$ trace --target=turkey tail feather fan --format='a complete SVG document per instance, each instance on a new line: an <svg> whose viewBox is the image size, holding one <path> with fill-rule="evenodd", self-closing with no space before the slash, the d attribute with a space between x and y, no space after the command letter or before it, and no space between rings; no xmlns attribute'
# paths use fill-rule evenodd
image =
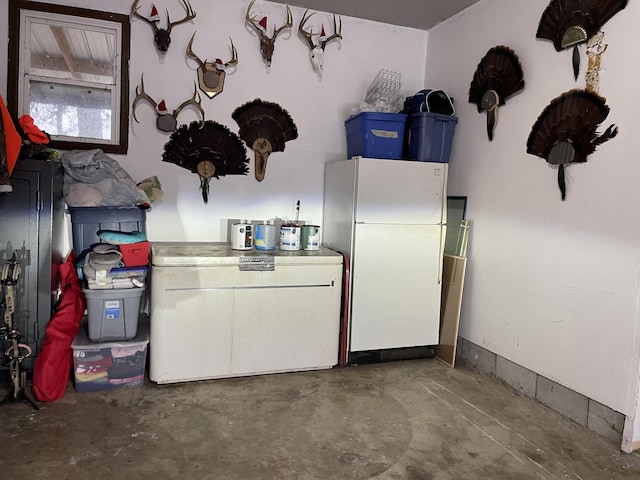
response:
<svg viewBox="0 0 640 480"><path fill-rule="evenodd" d="M505 46L497 46L490 49L477 66L469 91L469 102L477 104L478 112L485 110L487 114L487 132L489 140L493 140L493 132L498 122L498 106L505 104L507 98L523 88L525 84L521 65L517 56L513 50Z"/></svg>
<svg viewBox="0 0 640 480"><path fill-rule="evenodd" d="M604 98L592 92L585 90L575 89L564 93L552 100L539 116L533 126L527 141L527 153L543 158L550 164L559 166L558 183L564 201L566 188L564 175L566 166L571 163L579 163L586 162L588 155L594 152L597 146L616 136L618 132L617 126L613 125L609 126L601 136L596 133L597 127L605 120L609 113L609 109Z"/></svg>
<svg viewBox="0 0 640 480"><path fill-rule="evenodd" d="M209 183L211 178L229 175L246 175L248 171L248 165L249 160L246 154L246 149L239 137L223 125L213 121L208 120L183 125L176 130L165 145L162 161L175 164L200 176L203 200L207 204L209 196Z"/></svg>
<svg viewBox="0 0 640 480"><path fill-rule="evenodd" d="M576 80L579 72L579 54L577 50L577 45L585 42L600 30L604 24L627 5L628 0L552 0L542 14L536 34L536 38L544 38L552 41L557 52L573 46L573 60L574 76Z"/></svg>
<svg viewBox="0 0 640 480"><path fill-rule="evenodd" d="M255 99L237 108L231 115L239 126L239 135L249 147L254 150L255 170L255 177L259 182L264 179L268 157L273 152L281 152L285 150L285 142L298 138L297 128L288 112L276 103Z"/></svg>

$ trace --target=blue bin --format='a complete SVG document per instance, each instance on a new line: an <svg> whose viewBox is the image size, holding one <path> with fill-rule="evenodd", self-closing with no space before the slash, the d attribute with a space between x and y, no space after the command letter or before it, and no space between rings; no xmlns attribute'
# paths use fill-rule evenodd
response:
<svg viewBox="0 0 640 480"><path fill-rule="evenodd" d="M379 112L363 112L346 119L345 124L347 134L348 158L358 156L383 159L401 159L402 155L405 127L407 115L403 114Z"/></svg>
<svg viewBox="0 0 640 480"><path fill-rule="evenodd" d="M139 231L146 234L146 218L147 210L135 206L130 207L68 207L71 217L73 248L76 258L83 252L102 240L98 236L99 230L109 230L127 232Z"/></svg>
<svg viewBox="0 0 640 480"><path fill-rule="evenodd" d="M458 117L434 113L412 113L411 117L408 143L409 147L409 159L427 162L448 163L450 155L453 137Z"/></svg>

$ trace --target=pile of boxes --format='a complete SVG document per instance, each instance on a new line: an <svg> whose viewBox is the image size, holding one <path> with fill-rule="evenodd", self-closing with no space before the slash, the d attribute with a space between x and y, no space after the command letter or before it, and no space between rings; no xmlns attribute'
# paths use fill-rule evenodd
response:
<svg viewBox="0 0 640 480"><path fill-rule="evenodd" d="M87 314L80 331L72 343L76 392L84 392L123 387L135 387L143 384L149 338L148 317L142 311L149 257L149 243L146 239L146 210L138 207L70 207L74 252L76 256L79 275L83 282L83 291L87 304ZM97 270L90 283L83 275L83 262L92 251L118 251L117 259L122 261L107 270ZM128 237L137 241L127 244ZM117 238L113 242L108 238Z"/></svg>

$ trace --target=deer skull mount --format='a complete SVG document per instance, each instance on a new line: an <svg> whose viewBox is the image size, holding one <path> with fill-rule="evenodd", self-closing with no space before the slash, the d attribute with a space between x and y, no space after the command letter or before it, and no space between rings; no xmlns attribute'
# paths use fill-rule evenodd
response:
<svg viewBox="0 0 640 480"><path fill-rule="evenodd" d="M231 38L232 59L228 62L224 64L221 59L217 59L213 62L203 61L192 51L192 46L196 33L195 31L188 45L186 51L187 56L197 61L199 65L197 70L199 86L202 91L211 99L217 94L223 91L226 74L225 69L229 67L234 66L238 63L237 51Z"/></svg>
<svg viewBox="0 0 640 480"><path fill-rule="evenodd" d="M157 50L163 57L166 53L171 42L170 34L173 27L191 20L195 18L196 14L193 10L188 0L181 0L182 4L186 11L186 16L182 19L172 23L168 12L167 10L167 28L165 29L158 27L157 23L160 22L154 5L152 8L152 14L150 18L146 18L138 13L139 4L139 0L135 0L131 8L131 14L146 22L152 27L154 34L154 40Z"/></svg>
<svg viewBox="0 0 640 480"><path fill-rule="evenodd" d="M279 33L285 29L293 27L293 21L291 12L288 4L285 4L286 8L286 23L278 28L274 28L273 34L269 37L267 34L267 17L264 17L262 20L258 21L255 16L251 16L251 10L256 0L251 0L245 15L246 22L253 26L257 32L260 40L260 48L261 54L267 65L267 69L270 69L272 57L274 51L275 41Z"/></svg>
<svg viewBox="0 0 640 480"><path fill-rule="evenodd" d="M333 34L328 37L325 36L324 25L322 25L320 34L313 34L312 29L308 30L308 31L304 29L305 24L315 12L308 15L307 16L308 10L306 10L300 22L298 29L299 33L305 38L310 49L310 59L314 69L317 73L322 73L324 60L324 52L326 44L333 39L342 39L342 33L341 35L342 26L341 17L339 17L339 23L336 22L336 15L333 13ZM316 44L312 38L314 35L318 35L320 41Z"/></svg>
<svg viewBox="0 0 640 480"><path fill-rule="evenodd" d="M167 112L164 100L158 103L149 96L144 90L144 82L142 74L140 87L136 86L136 95L132 107L134 120L138 123L140 123L136 116L135 110L138 104L141 100L145 100L149 102L155 110L157 115L156 126L158 130L169 133L174 132L177 128L177 117L182 110L187 106L192 105L196 107L200 113L203 121L205 116L204 111L201 106L201 100L194 83L194 94L192 98L184 102L180 105L171 113Z"/></svg>

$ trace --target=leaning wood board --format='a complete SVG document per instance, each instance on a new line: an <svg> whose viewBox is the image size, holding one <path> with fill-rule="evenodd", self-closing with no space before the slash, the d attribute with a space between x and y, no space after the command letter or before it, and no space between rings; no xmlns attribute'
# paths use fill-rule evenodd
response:
<svg viewBox="0 0 640 480"><path fill-rule="evenodd" d="M445 254L443 260L443 284L441 302L440 333L440 342L437 349L436 358L453 368L455 364L458 332L465 273L466 268L467 258L449 255Z"/></svg>

